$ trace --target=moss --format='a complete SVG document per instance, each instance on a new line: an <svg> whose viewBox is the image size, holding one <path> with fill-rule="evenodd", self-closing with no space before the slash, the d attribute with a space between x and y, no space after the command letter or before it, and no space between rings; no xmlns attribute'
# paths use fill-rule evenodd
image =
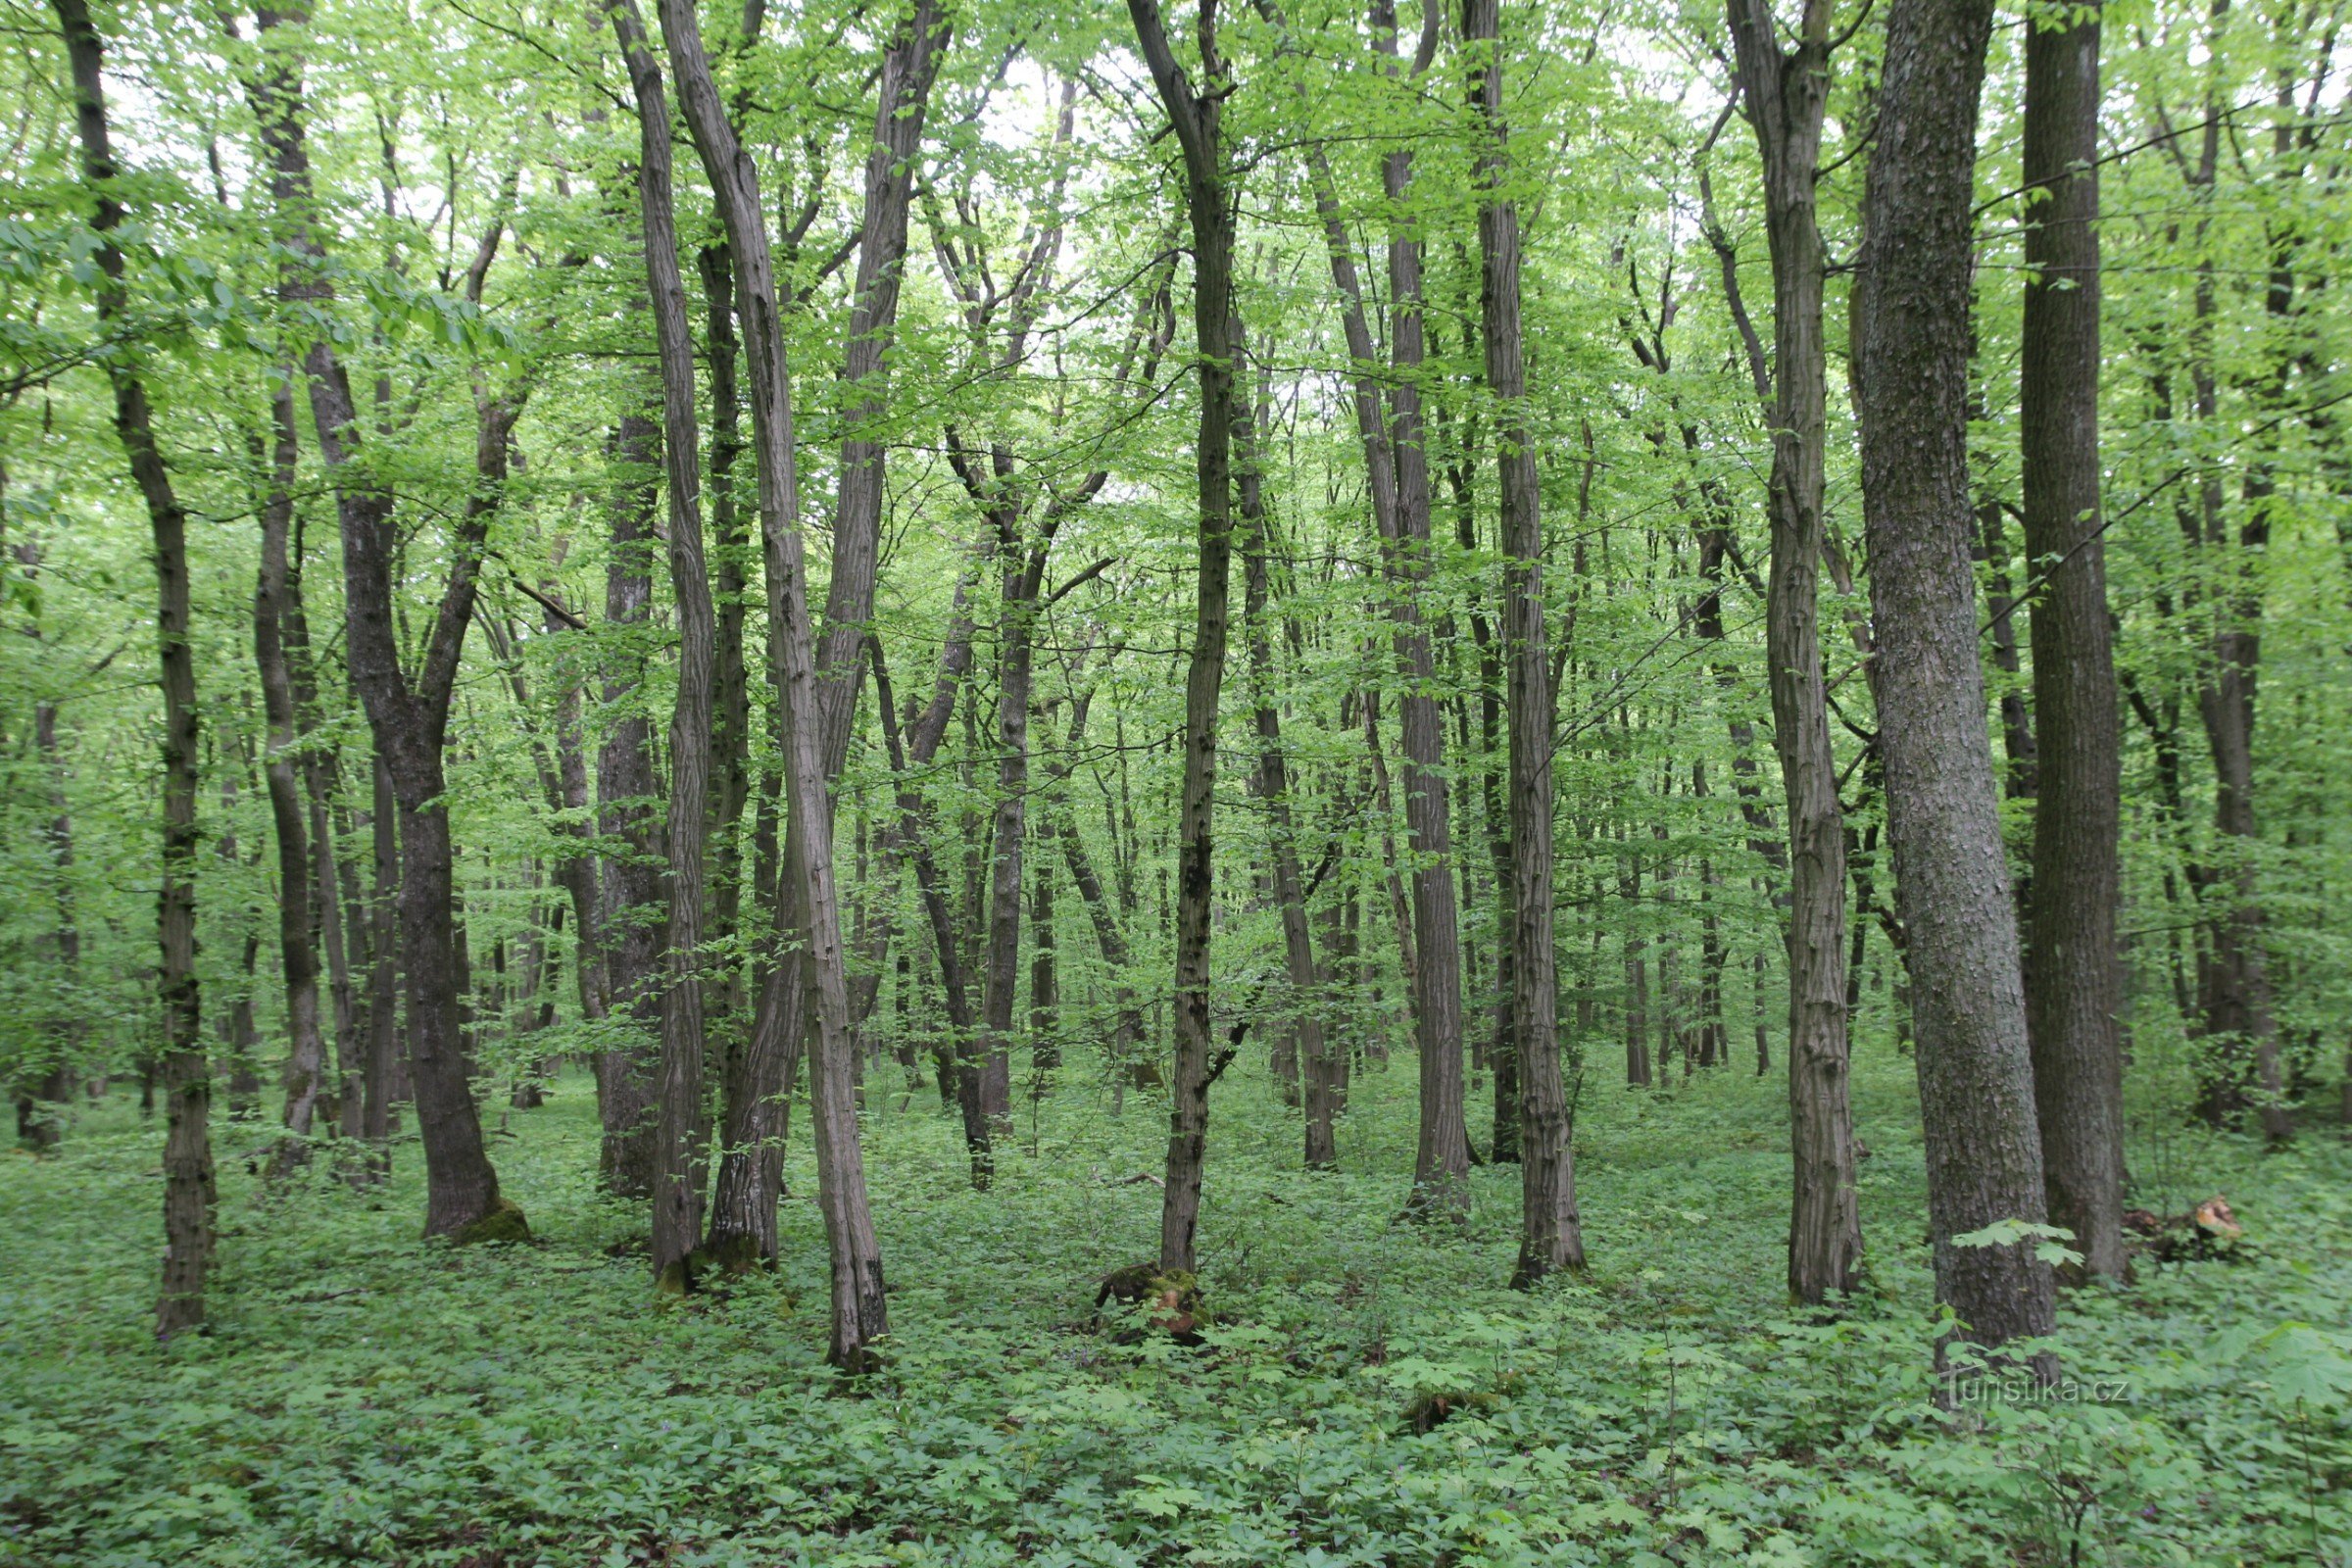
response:
<svg viewBox="0 0 2352 1568"><path fill-rule="evenodd" d="M762 1256L757 1239L744 1233L726 1233L711 1237L710 1244L696 1254L695 1263L698 1272L706 1266L734 1276L773 1267L773 1261Z"/></svg>
<svg viewBox="0 0 2352 1568"><path fill-rule="evenodd" d="M1200 1327L1208 1320L1194 1272L1183 1270L1163 1270L1146 1262L1115 1269L1102 1279L1095 1298L1098 1328L1107 1321L1102 1309L1113 1302L1126 1307L1143 1307L1151 1327L1166 1333L1182 1345L1200 1344ZM1129 1328L1118 1336L1129 1341L1140 1336Z"/></svg>
<svg viewBox="0 0 2352 1568"><path fill-rule="evenodd" d="M493 1200L486 1213L457 1230L453 1239L458 1246L528 1243L531 1235L523 1210L510 1199L501 1197Z"/></svg>

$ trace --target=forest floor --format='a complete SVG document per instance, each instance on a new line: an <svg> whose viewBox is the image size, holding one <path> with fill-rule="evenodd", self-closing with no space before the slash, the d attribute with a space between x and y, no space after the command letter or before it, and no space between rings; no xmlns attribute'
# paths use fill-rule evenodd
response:
<svg viewBox="0 0 2352 1568"><path fill-rule="evenodd" d="M2352 1152L2327 1125L2284 1153L2182 1130L2134 1143L2135 1203L2174 1212L2225 1192L2246 1235L2231 1259L2140 1264L2133 1287L2073 1295L2057 1337L2067 1375L2055 1396L1936 1408L1921 1155L1909 1062L1866 1046L1855 1078L1870 1289L1838 1317L1792 1313L1783 1291L1788 1171L1783 1082L1729 1070L1647 1094L1587 1088L1576 1139L1591 1278L1523 1296L1504 1288L1515 1247L1516 1168L1480 1168L1464 1228L1398 1226L1413 1140L1411 1062L1359 1074L1335 1176L1299 1172L1296 1124L1262 1077L1237 1069L1214 1091L1200 1283L1215 1317L1200 1348L1089 1332L1097 1281L1153 1247L1164 1107L1074 1080L1021 1119L992 1193L967 1190L957 1128L927 1088L904 1104L886 1065L866 1138L894 1326L888 1369L852 1391L823 1368L825 1268L812 1167L796 1116L782 1270L718 1298L658 1298L644 1271L642 1208L598 1198L592 1086L572 1072L539 1110L488 1113L504 1187L527 1209L537 1244L461 1251L416 1241L422 1179L412 1139L389 1191L360 1195L327 1178L270 1198L247 1167L264 1128L220 1123L221 1239L208 1334L158 1350L147 1336L159 1235L161 1132L124 1096L84 1110L54 1156L0 1155L0 1564L110 1565L1165 1563L2329 1564L2352 1562Z"/></svg>

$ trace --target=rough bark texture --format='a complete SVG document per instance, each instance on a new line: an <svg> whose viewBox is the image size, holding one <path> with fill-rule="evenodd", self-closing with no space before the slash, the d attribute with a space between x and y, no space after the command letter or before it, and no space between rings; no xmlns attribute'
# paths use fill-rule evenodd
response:
<svg viewBox="0 0 2352 1568"><path fill-rule="evenodd" d="M2117 947L2120 813L2120 726L2101 544L2098 396L2100 286L2097 219L2100 23L2095 10L2056 28L2032 22L2026 48L2024 173L2029 195L2021 378L2023 517L2027 557L2043 579L2030 606L2037 780L2025 990L2050 1222L2073 1230L2087 1272L2120 1277L2126 1266L2121 1227L2124 1167L2120 1020L2123 971Z"/></svg>
<svg viewBox="0 0 2352 1568"><path fill-rule="evenodd" d="M1867 229L1855 343L1876 657L1872 663L1899 917L1907 934L1937 1291L1975 1340L1988 1346L2052 1328L2053 1278L2028 1246L1959 1247L1952 1239L2004 1220L2044 1221L2045 1210L2017 938L1988 737L1970 549L1972 521L1966 437L1974 145L1991 12L1989 0L1893 0L1867 191Z"/></svg>
<svg viewBox="0 0 2352 1568"><path fill-rule="evenodd" d="M1543 526L1537 460L1529 418L1520 311L1520 242L1516 203L1510 198L1499 40L1499 0L1464 0L1462 34L1472 67L1473 99L1485 135L1479 163L1483 329L1486 376L1495 407L1501 544L1505 564L1502 627L1508 676L1514 1031L1519 1053L1522 1231L1513 1283L1524 1288L1562 1268L1581 1269L1585 1261L1574 1185L1570 1116L1558 1047L1551 842L1553 696L1544 609Z"/></svg>
<svg viewBox="0 0 2352 1568"><path fill-rule="evenodd" d="M1217 711L1227 646L1232 515L1231 419L1233 404L1232 274L1235 228L1221 132L1222 101L1232 84L1216 46L1213 3L1200 9L1198 34L1204 89L1198 92L1173 53L1156 0L1127 0L1142 51L1180 146L1185 172L1185 200L1193 237L1195 329L1200 400L1197 452L1199 523L1196 614L1187 677L1180 809L1174 990L1174 1065L1159 1249L1160 1270L1193 1272L1207 1121L1207 1093L1226 1059L1212 1059L1209 956L1212 906L1212 815Z"/></svg>
<svg viewBox="0 0 2352 1568"><path fill-rule="evenodd" d="M1768 493L1772 533L1767 613L1769 687L1788 817L1788 1074L1793 1180L1788 1281L1794 1298L1811 1303L1852 1288L1861 1246L1848 1080L1843 828L1819 641L1817 563L1823 546L1827 376L1823 332L1824 258L1815 198L1824 112L1830 85L1829 0L1807 0L1793 49L1781 49L1766 0L1732 0L1729 8L1742 92L1762 155L1774 286L1774 455Z"/></svg>
<svg viewBox="0 0 2352 1568"><path fill-rule="evenodd" d="M811 1075L812 1133L831 1272L829 1360L850 1371L865 1369L873 1341L888 1331L884 1281L866 1190L852 1079L854 1042L833 862L824 709L814 632L808 612L788 360L756 166L740 143L719 100L694 10L687 0L662 0L660 13L685 118L715 194L733 256L751 379L769 623L770 665L784 719L790 822L802 845L797 870L817 1026Z"/></svg>
<svg viewBox="0 0 2352 1568"><path fill-rule="evenodd" d="M209 1136L211 1078L201 1040L199 992L195 969L195 858L197 848L198 728L185 517L157 441L145 380L133 360L109 360L117 430L150 520L158 586L158 642L165 709L164 800L158 933L163 1019L162 1074L169 1122L164 1155L166 1247L156 1317L157 1336L166 1339L205 1322L204 1287L213 1250L215 1193ZM101 320L111 327L127 309L124 259L111 237L124 214L111 193L118 172L112 152L102 77L103 45L83 0L52 0L66 40L74 84L81 174L92 195L101 277L96 294Z"/></svg>

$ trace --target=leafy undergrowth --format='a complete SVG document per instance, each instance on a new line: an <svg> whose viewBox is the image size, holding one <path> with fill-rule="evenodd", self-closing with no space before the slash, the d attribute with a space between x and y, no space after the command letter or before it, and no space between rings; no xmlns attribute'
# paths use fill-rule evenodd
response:
<svg viewBox="0 0 2352 1568"><path fill-rule="evenodd" d="M584 1074L564 1078L544 1109L511 1114L493 1152L540 1243L462 1251L416 1241L421 1172L409 1142L389 1193L356 1194L327 1178L269 1200L245 1165L258 1129L220 1125L222 1239L209 1335L158 1350L145 1337L158 1243L160 1134L122 1101L87 1111L56 1156L0 1158L0 1563L57 1565L996 1564L2265 1564L2352 1562L2350 1154L2327 1127L2283 1154L2172 1133L2166 1158L2228 1197L2247 1236L2233 1260L2143 1265L2131 1290L2078 1293L2061 1321L2062 1398L1936 1408L1918 1137L1906 1063L1877 1054L1856 1071L1870 1289L1838 1318L1792 1314L1781 1288L1787 1161L1780 1084L1719 1073L1657 1095L1588 1094L1577 1138L1592 1276L1526 1296L1503 1289L1514 1248L1516 1171L1481 1168L1466 1228L1397 1226L1412 1147L1410 1063L1360 1075L1336 1176L1298 1172L1295 1129L1261 1080L1232 1074L1214 1100L1200 1284L1214 1317L1200 1348L1088 1332L1093 1289L1105 1270L1147 1256L1155 1235L1161 1106L1131 1094L1122 1117L1087 1083L1022 1114L992 1194L966 1191L956 1131L930 1092L874 1094L868 1166L893 1291L888 1369L849 1390L823 1368L823 1250L807 1147L792 1148L783 1270L719 1298L661 1298L644 1276L641 1213L596 1197L593 1096Z"/></svg>

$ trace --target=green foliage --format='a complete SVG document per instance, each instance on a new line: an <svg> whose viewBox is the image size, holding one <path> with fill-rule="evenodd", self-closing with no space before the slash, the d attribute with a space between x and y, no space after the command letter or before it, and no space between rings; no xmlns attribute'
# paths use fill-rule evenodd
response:
<svg viewBox="0 0 2352 1568"><path fill-rule="evenodd" d="M539 1247L456 1249L414 1241L417 1156L402 1144L391 1189L357 1193L327 1173L274 1196L228 1164L212 1333L157 1350L141 1335L152 1267L151 1133L120 1099L90 1115L57 1155L0 1165L0 1564L401 1565L1222 1563L2192 1565L2336 1561L2352 1544L2352 1337L2341 1328L2352 1290L2352 1157L2331 1142L2266 1158L2237 1139L2200 1138L2198 1167L2231 1192L2250 1243L2237 1262L2142 1265L2132 1287L2075 1292L2055 1342L2076 1397L1939 1405L1909 1068L1874 1042L1858 1066L1858 1123L1875 1152L1863 1197L1878 1290L1835 1314L1790 1314L1780 1300L1773 1218L1786 1181L1776 1093L1735 1074L1705 1074L1657 1098L1601 1096L1581 1124L1594 1275L1524 1296L1498 1288L1512 1248L1515 1173L1482 1168L1460 1232L1393 1226L1396 1167L1411 1151L1410 1073L1363 1073L1342 1131L1343 1175L1299 1175L1269 1081L1238 1067L1222 1085L1200 1282L1218 1311L1198 1347L1089 1330L1102 1267L1151 1232L1156 1194L1124 1178L1152 1159L1159 1117L1138 1100L1117 1119L1090 1087L1048 1102L1039 1155L1008 1148L989 1195L960 1183L956 1123L926 1103L873 1105L866 1126L894 1312L886 1369L849 1386L819 1365L824 1246L812 1203L786 1202L783 1270L662 1304L631 1247L643 1215L593 1193L595 1124L588 1084L568 1073L499 1148L503 1180L537 1218ZM807 1146L794 1143L790 1186L812 1191Z"/></svg>

